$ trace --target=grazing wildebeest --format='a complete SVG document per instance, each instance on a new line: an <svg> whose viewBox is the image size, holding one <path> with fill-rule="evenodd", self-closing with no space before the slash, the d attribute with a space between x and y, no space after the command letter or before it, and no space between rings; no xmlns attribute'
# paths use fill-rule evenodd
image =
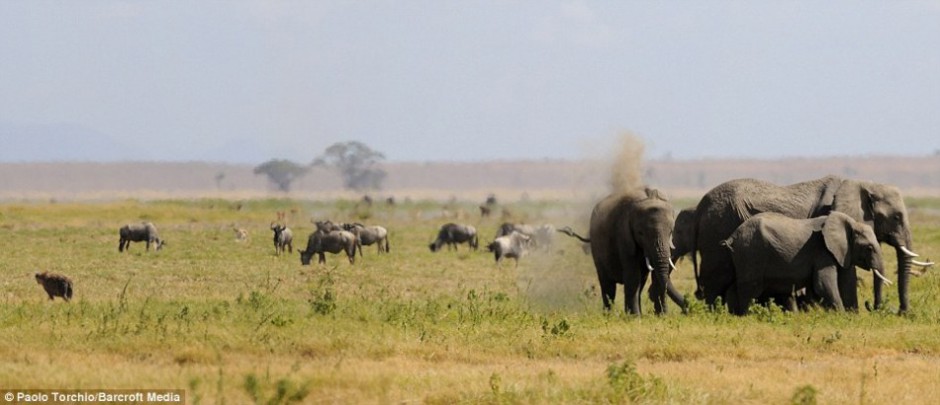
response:
<svg viewBox="0 0 940 405"><path fill-rule="evenodd" d="M306 249L300 252L300 256L302 265L309 265L311 259L314 253L319 255L318 263L325 264L325 252L337 254L344 250L351 264L355 263L355 253L357 248L361 250L361 246L355 235L348 231L340 230L339 231L325 232L315 231L309 235Z"/></svg>
<svg viewBox="0 0 940 405"><path fill-rule="evenodd" d="M279 255L284 252L292 253L292 231L285 225L273 223L271 225L271 230L274 232L273 239L276 255Z"/></svg>
<svg viewBox="0 0 940 405"><path fill-rule="evenodd" d="M50 300L54 300L55 296L62 297L67 303L71 299L73 292L72 281L66 276L54 273L46 272L35 273L35 278L38 284L42 285Z"/></svg>
<svg viewBox="0 0 940 405"><path fill-rule="evenodd" d="M449 248L457 249L457 244L467 242L472 250L478 249L478 239L476 230L473 226L467 225L460 225L453 223L447 223L441 227L436 240L429 245L430 250L434 252L438 251L445 243Z"/></svg>
<svg viewBox="0 0 940 405"><path fill-rule="evenodd" d="M139 224L127 224L120 228L119 233L120 237L119 246L119 252L123 252L125 249L129 249L130 242L146 242L146 249L148 252L152 242L156 244L155 250L161 250L166 241L160 239L156 227L150 222L143 222Z"/></svg>
<svg viewBox="0 0 940 405"><path fill-rule="evenodd" d="M383 252L387 253L390 252L387 229L381 226L366 226L359 223L343 224L344 230L351 232L357 237L361 245L369 246L373 244L377 244L379 254Z"/></svg>
<svg viewBox="0 0 940 405"><path fill-rule="evenodd" d="M494 241L487 246L487 250L494 253L494 257L498 266L504 258L513 258L517 267L519 259L527 253L527 247L531 239L529 236L513 230L511 234L495 238Z"/></svg>

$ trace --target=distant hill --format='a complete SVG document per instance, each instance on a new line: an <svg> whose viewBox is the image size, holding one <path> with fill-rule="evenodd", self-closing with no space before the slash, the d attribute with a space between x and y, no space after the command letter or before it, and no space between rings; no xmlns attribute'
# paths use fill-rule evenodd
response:
<svg viewBox="0 0 940 405"><path fill-rule="evenodd" d="M283 196L271 188L264 176L253 175L253 165L205 163L112 162L108 163L0 163L0 199L96 199L103 200L127 198L198 198L202 197L253 198ZM542 160L538 161L500 161L471 163L419 162L389 163L384 165L388 175L384 190L370 193L377 197L386 196L441 199L456 198L481 201L491 192L503 199L536 198L591 199L605 193L610 168L599 162ZM832 174L898 185L908 195L940 195L940 156L922 157L873 156L869 157L838 157L819 159L743 160L654 160L645 164L645 182L674 196L697 197L716 185L733 178L750 177L787 184ZM337 174L323 169L315 169L295 183L290 196L298 198L357 198L361 195L343 190Z"/></svg>

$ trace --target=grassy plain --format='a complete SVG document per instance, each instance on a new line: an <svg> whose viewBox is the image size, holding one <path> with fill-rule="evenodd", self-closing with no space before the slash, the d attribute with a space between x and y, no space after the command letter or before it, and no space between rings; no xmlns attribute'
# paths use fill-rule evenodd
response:
<svg viewBox="0 0 940 405"><path fill-rule="evenodd" d="M498 268L486 252L429 252L427 246L440 224L452 220L476 225L484 244L492 238L500 219L479 219L472 204L454 204L445 210L436 202L418 202L362 209L349 202L313 202L288 200L212 201L126 201L106 203L3 203L0 210L0 388L185 388L189 404L289 403L777 403L935 403L940 397L940 278L934 270L912 281L912 313L902 317L889 312L844 314L815 311L793 314L763 308L745 319L706 310L697 302L687 316L674 310L663 317L652 316L648 300L643 318L624 316L621 297L612 313L601 312L592 262L571 239L560 236L553 251L527 256L516 269L510 261ZM379 255L369 246L355 265L330 255L326 266L301 266L296 251L304 248L312 217L385 224L391 231L391 254ZM519 202L510 207L517 220L565 225L584 231L589 203ZM917 250L927 258L940 258L940 200L909 200ZM168 243L164 251L147 253L139 242L124 254L117 252L117 230L123 223L152 220ZM71 303L49 302L31 275L40 269L63 273L74 279L76 295ZM295 234L294 254L276 258L267 226L283 210ZM691 265L685 260L673 277L681 291L694 291ZM251 242L235 242L232 227L248 228ZM871 276L865 273L862 300L870 299ZM887 293L889 305L896 306L896 289Z"/></svg>

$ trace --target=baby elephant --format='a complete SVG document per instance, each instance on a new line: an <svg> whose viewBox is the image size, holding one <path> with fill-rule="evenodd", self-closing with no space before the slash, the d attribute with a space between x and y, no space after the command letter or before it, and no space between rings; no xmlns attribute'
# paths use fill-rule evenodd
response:
<svg viewBox="0 0 940 405"><path fill-rule="evenodd" d="M36 273L35 278L38 284L42 285L50 300L54 300L54 297L61 297L68 302L71 298L73 294L72 281L66 276L54 273L43 272L41 273Z"/></svg>
<svg viewBox="0 0 940 405"><path fill-rule="evenodd" d="M736 282L728 291L729 310L738 315L746 314L751 301L763 295L787 295L805 287L808 294L822 299L825 306L841 311L846 308L857 310L856 276L855 265L873 271L875 275L889 283L880 272L884 267L880 246L871 227L839 212L833 212L829 215L808 219L795 219L774 213L764 213L754 216L743 223L721 244L730 250L735 268Z"/></svg>

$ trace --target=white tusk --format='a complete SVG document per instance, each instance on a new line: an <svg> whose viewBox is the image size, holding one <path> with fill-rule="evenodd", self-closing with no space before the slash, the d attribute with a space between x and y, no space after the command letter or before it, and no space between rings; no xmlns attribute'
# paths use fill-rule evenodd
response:
<svg viewBox="0 0 940 405"><path fill-rule="evenodd" d="M902 245L897 248L910 257L918 257L919 255L913 252L904 246Z"/></svg>
<svg viewBox="0 0 940 405"><path fill-rule="evenodd" d="M650 263L648 258L646 258L646 265L649 271L653 271L654 270Z"/></svg>
<svg viewBox="0 0 940 405"><path fill-rule="evenodd" d="M890 280L886 278L876 269L872 269L873 273L879 278L885 282L889 286L893 284Z"/></svg>
<svg viewBox="0 0 940 405"><path fill-rule="evenodd" d="M936 263L932 262L923 262L915 260L912 260L911 263L918 266L925 267L929 267L934 265Z"/></svg>
<svg viewBox="0 0 940 405"><path fill-rule="evenodd" d="M668 260L670 267L671 270L675 270L676 268L675 264L673 262L670 257Z"/></svg>
<svg viewBox="0 0 940 405"><path fill-rule="evenodd" d="M675 250L676 248L672 239L670 239L670 249Z"/></svg>

